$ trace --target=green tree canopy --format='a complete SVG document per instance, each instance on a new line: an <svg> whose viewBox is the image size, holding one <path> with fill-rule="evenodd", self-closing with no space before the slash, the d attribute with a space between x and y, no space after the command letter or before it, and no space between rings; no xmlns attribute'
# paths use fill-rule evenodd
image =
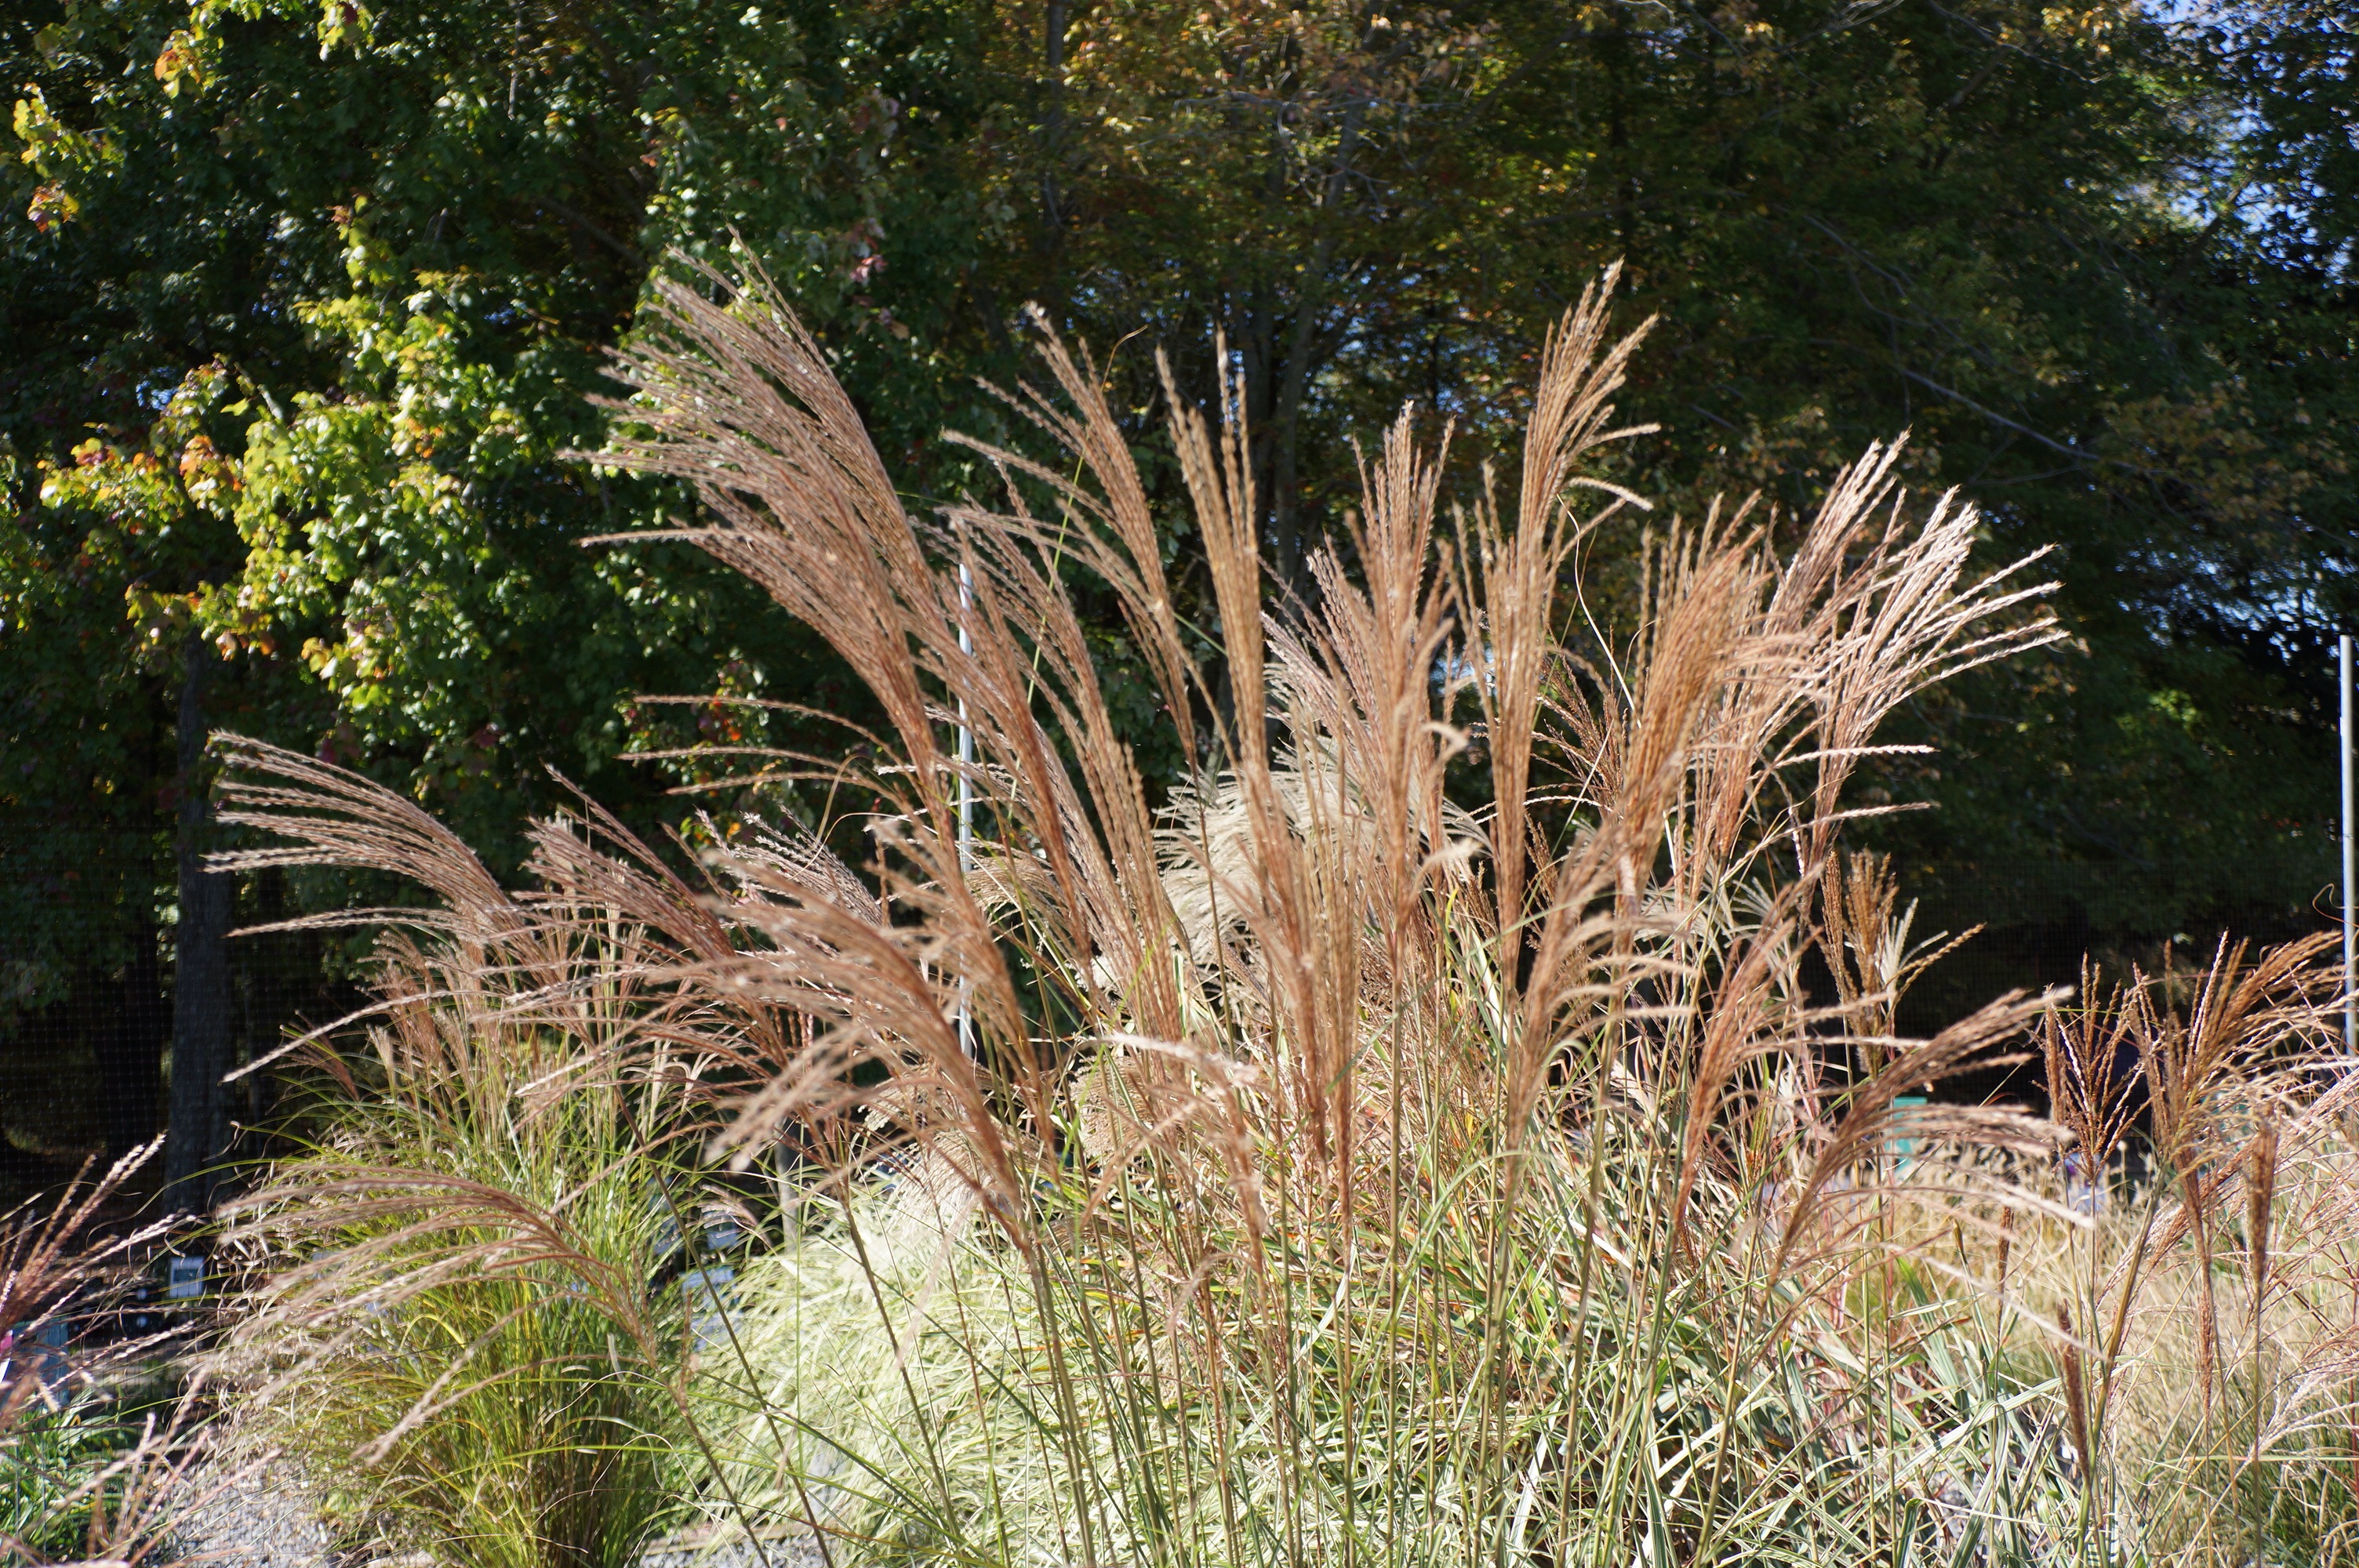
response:
<svg viewBox="0 0 2359 1568"><path fill-rule="evenodd" d="M1020 376L1025 303L1094 344L1154 460L1152 345L1204 388L1216 330L1247 384L1269 551L1288 574L1356 492L1345 445L1411 399L1459 421L1465 484L1514 410L1545 325L1603 264L1622 258L1632 308L1665 318L1636 376L1632 412L1668 427L1617 476L1680 514L1759 486L1790 516L1848 456L1906 427L1919 486L1960 485L1985 506L1995 555L2051 541L2073 643L1910 716L1942 755L1883 769L1885 797L1941 806L1886 828L1914 876L2004 919L2038 918L2063 889L2103 930L2163 936L2237 906L2294 912L2330 874L2327 645L2351 609L2353 113L2348 22L2321 0L2263 0L2179 20L2126 0L1444 4L1392 9L1336 0L694 4L35 0L1 24L16 153L0 175L0 429L14 516L0 545L0 806L25 818L118 823L147 847L114 870L117 904L154 908L181 634L199 627L223 656L218 718L369 768L495 840L562 769L645 821L661 787L723 761L618 769L623 753L708 741L841 745L822 725L745 707L644 708L641 693L724 694L842 710L849 690L804 635L681 546L582 548L587 537L661 527L685 499L562 460L599 438L599 368L669 250L712 257L737 242L799 302L919 504L988 478L916 459L943 424L1006 438L1010 418L973 381ZM1144 681L1108 671L1142 734L1154 723ZM11 848L8 897L49 875ZM1186 537L1173 536L1177 580L1201 600Z"/></svg>

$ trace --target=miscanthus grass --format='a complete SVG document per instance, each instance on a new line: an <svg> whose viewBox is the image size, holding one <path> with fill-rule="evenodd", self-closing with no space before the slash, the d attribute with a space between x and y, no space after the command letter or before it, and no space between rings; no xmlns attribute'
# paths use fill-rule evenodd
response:
<svg viewBox="0 0 2359 1568"><path fill-rule="evenodd" d="M1894 448L1872 448L1799 519L1736 505L1649 533L1635 622L1607 636L1582 595L1583 541L1640 499L1596 477L1636 336L1609 333L1610 276L1549 338L1512 485L1484 472L1443 505L1448 435L1406 413L1364 459L1362 505L1313 562L1310 604L1269 609L1241 386L1223 382L1205 411L1165 373L1169 436L1218 620L1213 668L1176 611L1159 515L1091 361L1040 330L1041 385L1008 396L1035 448L965 442L996 488L912 517L821 351L761 278L663 287L600 463L690 481L708 516L682 531L828 639L884 716L853 775L872 851L856 868L830 854L831 822L717 832L699 886L589 806L539 829L531 892L510 894L416 808L321 763L240 742L233 813L287 843L246 857L421 870L442 902L426 946L389 949L390 1006L416 1014L503 1128L536 1118L568 1149L560 1182L514 1181L420 1123L398 1160L299 1164L254 1212L288 1256L342 1234L305 1217L307 1190L389 1229L366 1267L316 1259L264 1291L245 1337L296 1390L408 1346L345 1433L391 1496L435 1496L408 1462L470 1398L562 1375L637 1392L609 1443L687 1455L697 1505L735 1531L815 1530L831 1563L1288 1564L2119 1562L2348 1549L2351 1304L2334 1217L2349 1190L2315 947L2228 955L2190 992L2136 976L2117 998L2006 995L1927 1040L1896 1032L1899 997L1935 957L1884 864L1844 849L1851 780L1894 708L1937 682L2058 635L2022 563L1979 572L1972 507L1902 495ZM764 1191L762 1242L701 1322L644 1241L607 1254L584 1239L597 1184L704 1194L724 1166ZM1188 763L1189 783L1157 804L1114 727L1067 579L1085 573L1113 597ZM2046 1053L2060 1115L1925 1101L1958 1073ZM592 1314L584 1341L471 1374L481 1336L573 1310ZM430 1347L402 1325L473 1271L509 1291ZM2156 1108L2147 1178L2114 1181L2133 1080Z"/></svg>

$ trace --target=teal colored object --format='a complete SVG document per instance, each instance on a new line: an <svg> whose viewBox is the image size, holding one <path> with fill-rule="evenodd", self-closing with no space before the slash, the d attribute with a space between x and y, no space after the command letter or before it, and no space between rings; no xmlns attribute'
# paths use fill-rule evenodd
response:
<svg viewBox="0 0 2359 1568"><path fill-rule="evenodd" d="M1892 1140L1890 1149L1897 1169L1904 1169L1914 1161L1914 1139L1903 1137ZM1927 1096L1897 1096L1893 1102L1896 1110L1904 1111L1924 1107L1929 1103ZM1899 1119L1902 1125L1906 1125L1907 1118Z"/></svg>

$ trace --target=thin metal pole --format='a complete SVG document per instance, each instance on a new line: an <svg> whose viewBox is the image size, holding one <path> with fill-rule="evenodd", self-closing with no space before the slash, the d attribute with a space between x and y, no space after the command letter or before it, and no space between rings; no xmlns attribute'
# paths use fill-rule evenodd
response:
<svg viewBox="0 0 2359 1568"><path fill-rule="evenodd" d="M960 723L957 733L957 752L961 767L958 783L957 848L962 875L969 871L973 864L974 735L967 720L966 700L961 696L958 706ZM973 606L973 585L970 567L962 561L959 572L962 615L958 639L962 654L972 654L973 647L967 619ZM972 1016L967 999L967 981L962 978L956 1022L961 1052L971 1060L974 1054ZM2346 801L2348 796L2346 763Z"/></svg>
<svg viewBox="0 0 2359 1568"><path fill-rule="evenodd" d="M2353 637L2345 633L2339 638L2341 827L2344 1002L2344 1033L2346 1052L2359 1052L2359 995L2354 992L2354 977L2359 977L2359 890L2354 890L2354 730Z"/></svg>

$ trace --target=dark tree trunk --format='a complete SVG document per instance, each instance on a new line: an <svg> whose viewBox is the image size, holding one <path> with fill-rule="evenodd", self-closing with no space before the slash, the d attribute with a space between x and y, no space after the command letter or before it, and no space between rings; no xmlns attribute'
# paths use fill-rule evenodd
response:
<svg viewBox="0 0 2359 1568"><path fill-rule="evenodd" d="M104 1122L110 1155L118 1157L156 1135L162 1053L169 1038L170 1022L163 999L158 955L158 934L151 922L141 921L135 951L125 968L120 1003L96 1041Z"/></svg>
<svg viewBox="0 0 2359 1568"><path fill-rule="evenodd" d="M178 720L179 915L172 1018L171 1108L166 1158L167 1206L174 1212L202 1213L209 1207L217 1162L227 1148L227 1095L221 1079L232 1067L232 996L226 955L232 890L230 878L204 871L208 795L203 765L205 688L213 665L211 647L200 634L188 640Z"/></svg>

